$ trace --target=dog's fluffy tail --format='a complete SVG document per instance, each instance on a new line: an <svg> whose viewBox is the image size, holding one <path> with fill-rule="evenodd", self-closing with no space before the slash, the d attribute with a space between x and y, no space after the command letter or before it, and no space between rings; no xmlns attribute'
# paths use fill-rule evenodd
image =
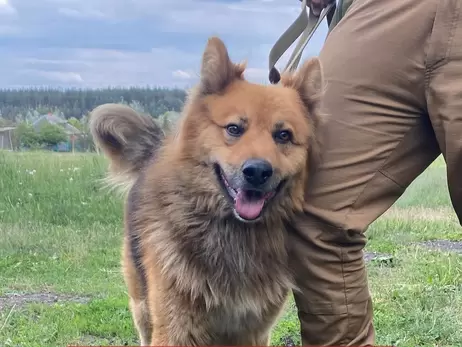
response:
<svg viewBox="0 0 462 347"><path fill-rule="evenodd" d="M154 157L161 146L164 139L165 135L162 129L151 116L140 114L128 106L121 104L108 103L96 107L91 113L89 119L89 127L96 146L100 148L108 159L110 163L109 174L106 180L108 186L116 188L120 191L125 192L130 188L138 176L140 170Z"/></svg>

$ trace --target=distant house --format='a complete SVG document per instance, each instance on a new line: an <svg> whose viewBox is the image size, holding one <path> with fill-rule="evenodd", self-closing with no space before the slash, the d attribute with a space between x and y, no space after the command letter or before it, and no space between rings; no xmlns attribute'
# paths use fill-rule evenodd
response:
<svg viewBox="0 0 462 347"><path fill-rule="evenodd" d="M41 127L45 124L50 124L57 125L63 128L68 136L68 141L60 143L50 149L57 151L63 152L71 151L73 144L77 138L81 135L81 131L76 128L70 124L64 119L52 114L53 113L48 113L48 114L40 116L37 120L32 123L33 128L37 131L39 131Z"/></svg>
<svg viewBox="0 0 462 347"><path fill-rule="evenodd" d="M13 134L15 127L2 127L4 128L0 128L0 149L7 150L13 150Z"/></svg>
<svg viewBox="0 0 462 347"><path fill-rule="evenodd" d="M79 130L67 122L66 120L59 117L50 113L45 115L40 116L37 120L32 123L32 126L37 130L39 130L42 125L47 123L51 124L58 125L64 128L64 129L69 136L74 135L76 136L81 134L80 130Z"/></svg>

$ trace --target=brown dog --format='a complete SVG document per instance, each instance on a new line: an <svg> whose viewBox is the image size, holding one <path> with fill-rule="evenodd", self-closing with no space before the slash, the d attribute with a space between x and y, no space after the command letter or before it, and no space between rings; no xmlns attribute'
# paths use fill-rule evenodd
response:
<svg viewBox="0 0 462 347"><path fill-rule="evenodd" d="M113 104L100 105L92 112L90 124L94 139L109 159L114 183L128 183L129 191L126 202L123 265L130 298L130 306L142 345L269 345L270 332L293 286L285 243L286 228L293 213L302 209L305 185L316 145L314 131L319 116L318 109L323 84L320 62L315 58L307 61L297 73L282 76L280 85L263 86L247 82L242 76L246 66L232 63L221 39L211 37L204 52L199 85L190 96L177 130L166 137L151 117L138 114L126 106Z"/></svg>

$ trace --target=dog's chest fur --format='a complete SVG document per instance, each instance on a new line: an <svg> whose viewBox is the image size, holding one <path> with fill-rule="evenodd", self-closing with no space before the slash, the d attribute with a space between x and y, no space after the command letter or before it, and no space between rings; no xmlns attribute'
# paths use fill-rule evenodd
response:
<svg viewBox="0 0 462 347"><path fill-rule="evenodd" d="M242 306L250 309L255 302L265 300L272 302L279 301L284 295L291 282L288 268L283 229L283 225L275 225L270 230L265 224L255 225L246 225L230 219L222 221L197 218L193 222L175 225L160 218L155 222L151 219L152 229L147 231L147 245L152 250L164 277L175 284L176 289L193 298L203 298L207 307L225 306L230 305L235 309ZM262 308L261 301L255 307Z"/></svg>

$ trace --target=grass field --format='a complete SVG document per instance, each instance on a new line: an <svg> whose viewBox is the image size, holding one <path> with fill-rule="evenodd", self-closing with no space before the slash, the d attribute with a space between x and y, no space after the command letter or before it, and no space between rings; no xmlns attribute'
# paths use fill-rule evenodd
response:
<svg viewBox="0 0 462 347"><path fill-rule="evenodd" d="M0 346L35 346L39 347L75 345L136 345L137 338L128 309L126 292L120 271L120 249L122 233L122 201L116 195L101 190L99 181L106 169L106 161L100 156L88 154L0 153ZM369 238L368 251L393 255L394 266L372 261L367 264L375 308L375 324L377 332L377 345L396 345L401 347L462 346L462 257L453 252L431 251L414 242L439 239L462 240L462 233L451 207L447 189L444 163L439 158L408 190L393 208L372 225L367 234ZM291 304L274 331L272 343L278 345L286 343L289 337L295 344L300 343L295 305Z"/></svg>

